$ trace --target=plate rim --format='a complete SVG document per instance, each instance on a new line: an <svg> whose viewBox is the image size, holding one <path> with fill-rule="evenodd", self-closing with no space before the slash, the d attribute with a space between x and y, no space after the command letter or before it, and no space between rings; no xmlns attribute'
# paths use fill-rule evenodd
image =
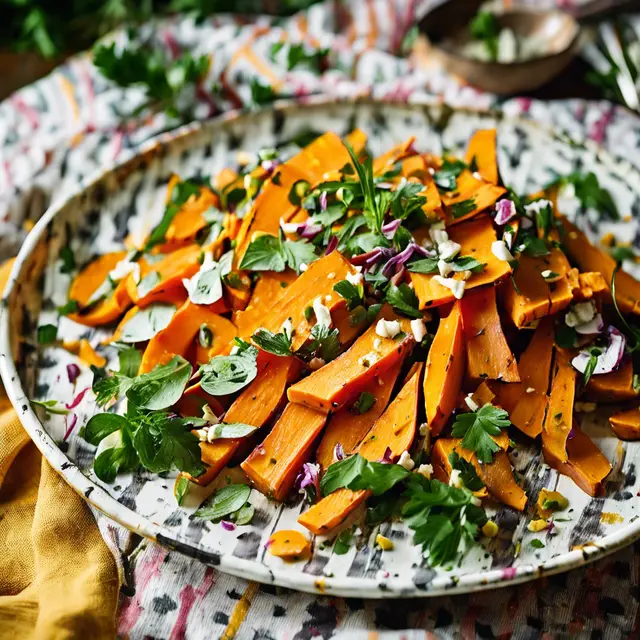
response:
<svg viewBox="0 0 640 640"><path fill-rule="evenodd" d="M560 554L537 563L472 572L461 576L435 575L424 588L407 576L380 581L361 577L328 577L288 571L285 567L271 568L255 561L209 551L199 542L190 541L128 508L80 471L55 443L38 418L25 393L13 360L10 337L10 316L8 301L23 265L30 257L52 219L75 199L116 172L125 171L143 159L150 159L163 153L164 149L210 128L220 127L237 120L254 117L268 110L279 112L301 108L307 105L322 107L360 104L382 107L418 108L437 107L477 116L492 116L496 119L526 123L570 144L591 149L602 162L623 165L639 175L640 171L628 160L615 156L591 140L574 141L562 130L526 118L505 114L501 109L477 109L451 106L440 100L419 98L408 102L362 97L336 99L323 96L315 96L304 101L278 100L265 109L255 110L240 109L227 112L215 118L186 124L148 140L118 161L99 168L82 181L64 198L50 206L27 236L19 251L0 301L0 374L7 393L27 433L52 467L82 499L128 530L234 576L318 595L377 598L424 597L460 594L514 585L577 568L632 544L640 537L640 518L589 545Z"/></svg>

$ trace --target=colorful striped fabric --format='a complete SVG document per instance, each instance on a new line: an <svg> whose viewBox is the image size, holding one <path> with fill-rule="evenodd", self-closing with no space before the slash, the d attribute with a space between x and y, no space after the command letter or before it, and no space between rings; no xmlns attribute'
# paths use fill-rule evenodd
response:
<svg viewBox="0 0 640 640"><path fill-rule="evenodd" d="M591 566L544 581L498 591L424 601L369 601L324 598L253 584L221 573L133 536L97 513L100 530L119 562L123 581L118 633L129 638L315 638L494 638L580 637L633 638L639 634L640 563L637 545ZM251 79L271 84L279 94L301 100L310 94L343 95L366 94L399 101L428 96L457 105L500 108L512 115L522 115L565 130L577 140L590 138L640 167L638 121L629 112L605 102L565 101L547 104L526 99L501 100L462 85L436 67L420 68L413 59L399 56L408 30L433 0L339 0L324 2L288 19L216 17L197 25L190 19L160 21L145 25L136 35L175 57L184 51L211 57L208 77L195 91L181 98L199 120L231 109L251 106ZM127 158L148 139L181 123L176 119L146 110L134 118L127 117L144 99L139 89L120 89L97 73L87 54L76 56L42 80L22 90L0 104L0 258L9 256L20 246L25 219L37 220L50 201L64 198L91 175ZM281 54L272 55L274 43L304 43L308 50L329 48L328 66L319 75L302 67L289 70ZM126 32L112 36L120 45L129 41ZM528 4L553 4L529 0Z"/></svg>

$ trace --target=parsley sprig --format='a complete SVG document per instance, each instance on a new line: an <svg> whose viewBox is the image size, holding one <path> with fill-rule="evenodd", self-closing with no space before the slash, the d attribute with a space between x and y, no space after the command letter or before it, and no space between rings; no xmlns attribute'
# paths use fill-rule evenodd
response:
<svg viewBox="0 0 640 640"><path fill-rule="evenodd" d="M502 430L510 426L508 413L502 409L490 404L486 404L476 411L457 414L452 427L452 436L457 437L462 437L461 447L475 452L479 461L489 463L493 461L493 454L500 450L500 446L495 442L491 436L499 436Z"/></svg>

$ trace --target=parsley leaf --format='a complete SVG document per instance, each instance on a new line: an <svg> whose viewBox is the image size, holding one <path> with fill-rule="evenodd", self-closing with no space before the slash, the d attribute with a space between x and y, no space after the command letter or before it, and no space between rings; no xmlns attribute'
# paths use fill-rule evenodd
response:
<svg viewBox="0 0 640 640"><path fill-rule="evenodd" d="M285 356L292 355L292 336L285 332L275 333L263 328L259 328L252 336L254 343L264 351L279 356Z"/></svg>
<svg viewBox="0 0 640 640"><path fill-rule="evenodd" d="M363 414L370 410L374 406L377 401L376 397L372 394L368 392L362 392L357 400L352 407L353 411L358 413Z"/></svg>
<svg viewBox="0 0 640 640"><path fill-rule="evenodd" d="M311 243L302 240L296 241L286 240L281 244L287 265L298 273L300 273L300 268L302 264L309 264L318 258L315 252L314 247Z"/></svg>
<svg viewBox="0 0 640 640"><path fill-rule="evenodd" d="M478 475L473 464L461 457L458 453L454 451L449 456L449 461L453 469L460 471L460 478L464 486L471 491L475 492L481 490L485 485Z"/></svg>
<svg viewBox="0 0 640 640"><path fill-rule="evenodd" d="M479 273L485 270L486 263L482 263L470 256L460 256L448 262L449 266L453 269L454 272L470 271L473 273ZM408 264L407 267L410 272L428 274L435 273L439 273L438 262L438 258L425 258Z"/></svg>
<svg viewBox="0 0 640 640"><path fill-rule="evenodd" d="M203 390L213 396L228 395L242 389L255 379L257 372L257 366L256 362L258 351L254 346L246 346L244 349L233 355L213 357L208 363L201 366L199 372L201 376L201 385Z"/></svg>
<svg viewBox="0 0 640 640"><path fill-rule="evenodd" d="M287 265L299 273L302 264L309 264L318 258L312 244L303 240L295 241L286 240L282 242L278 237L264 234L249 244L238 268L256 271L275 271L280 272L284 271Z"/></svg>
<svg viewBox="0 0 640 640"><path fill-rule="evenodd" d="M398 286L391 284L387 290L386 297L387 302L399 313L414 318L422 318L422 314L418 309L418 299L414 291L405 282Z"/></svg>
<svg viewBox="0 0 640 640"><path fill-rule="evenodd" d="M427 198L420 194L424 190L424 186L420 183L406 182L392 192L391 211L392 216L397 219L405 219L415 211L419 210L427 202Z"/></svg>
<svg viewBox="0 0 640 640"><path fill-rule="evenodd" d="M166 409L176 403L181 397L185 387L191 376L192 370L190 363L180 356L175 356L166 364L157 366L151 371L135 378L126 393L128 400L138 407L154 410Z"/></svg>
<svg viewBox="0 0 640 640"><path fill-rule="evenodd" d="M326 364L337 357L340 351L339 332L337 328L331 329L324 325L315 324L311 331L311 340L310 344L307 348L309 352L322 359Z"/></svg>
<svg viewBox="0 0 640 640"><path fill-rule="evenodd" d="M182 506L182 505L187 494L191 483L187 477L181 474L177 479L174 488L174 493L178 506Z"/></svg>
<svg viewBox="0 0 640 640"><path fill-rule="evenodd" d="M445 158L442 163L441 167L433 174L434 181L439 190L444 191L451 191L455 189L457 185L457 179L460 175L467 167L465 163L458 159L450 160L452 159Z"/></svg>
<svg viewBox="0 0 640 640"><path fill-rule="evenodd" d="M452 436L457 437L462 437L462 447L475 452L479 461L486 463L492 462L494 453L500 450L499 445L490 437L499 435L501 431L510 425L507 412L490 404L486 404L475 412L461 413L457 415L452 427Z"/></svg>
<svg viewBox="0 0 640 640"><path fill-rule="evenodd" d="M333 290L339 294L342 298L346 300L348 310L352 310L363 303L364 292L364 288L362 284L356 285L353 284L347 280L343 280L333 285Z"/></svg>
<svg viewBox="0 0 640 640"><path fill-rule="evenodd" d="M458 202L452 203L449 208L452 216L456 219L463 217L473 212L476 208L476 202L474 198L463 200Z"/></svg>
<svg viewBox="0 0 640 640"><path fill-rule="evenodd" d="M37 342L42 345L50 344L56 341L57 337L57 326L50 324L46 324L38 327L37 330Z"/></svg>
<svg viewBox="0 0 640 640"><path fill-rule="evenodd" d="M143 342L149 340L162 330L166 328L173 317L175 313L176 309L175 305L158 303L150 305L144 309L138 311L123 325L120 340L126 343L134 343Z"/></svg>

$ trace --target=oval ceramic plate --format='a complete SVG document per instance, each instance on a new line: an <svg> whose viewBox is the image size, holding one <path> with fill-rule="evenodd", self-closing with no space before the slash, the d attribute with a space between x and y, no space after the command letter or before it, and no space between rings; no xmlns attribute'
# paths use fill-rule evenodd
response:
<svg viewBox="0 0 640 640"><path fill-rule="evenodd" d="M511 459L530 498L529 512L522 516L504 507L495 514L501 536L471 550L455 568L433 570L426 563L401 522L383 524L381 533L394 541L394 551L383 552L372 544L375 532L357 529L354 543L345 555L335 554L330 539L315 538L311 560L288 565L266 552L265 543L274 529L297 527L296 518L304 507L301 498L282 506L253 491L250 499L257 511L251 525L227 531L218 525L189 517L212 489L190 491L186 507L178 508L172 493L173 478L144 472L121 475L111 486L99 482L90 470L95 451L77 433L95 410L92 392L86 393L75 409L77 424L56 415L41 421L28 400L53 398L68 403L91 385L92 373L85 368L75 384L69 384L65 366L76 359L60 347L35 347L36 327L44 323L58 323L58 336L70 340L86 337L94 344L107 334L57 317L56 306L65 303L70 277L60 272L59 248L70 245L79 265L95 255L118 249L127 235L144 233L161 217L167 181L173 172L185 177L197 174L209 175L235 163L238 150L252 151L288 142L304 131L334 131L342 135L358 126L368 134L371 151L378 153L414 134L421 152L461 151L476 127L498 127L500 167L504 181L520 193L531 193L555 177L576 169L593 172L612 193L622 213L635 212L636 222L599 222L592 212L581 213L579 222L593 234L613 231L630 241L636 237L638 219L640 176L627 162L615 160L595 147L584 147L529 122L431 105L398 105L367 102L328 103L319 101L303 105L277 104L274 109L231 116L178 130L147 146L138 156L79 187L78 194L43 216L22 248L2 305L0 354L3 380L24 425L47 459L72 487L96 507L129 529L225 571L242 577L301 590L361 597L429 596L511 584L576 567L630 543L640 536L635 504L640 482L635 470L640 460L640 443L620 443L607 428L607 415L584 414L581 424L614 465L604 497L592 499L541 462L538 446L521 441ZM526 529L541 487L556 488L569 498L570 507L552 533L532 534ZM544 543L543 549L530 545L534 536Z"/></svg>

